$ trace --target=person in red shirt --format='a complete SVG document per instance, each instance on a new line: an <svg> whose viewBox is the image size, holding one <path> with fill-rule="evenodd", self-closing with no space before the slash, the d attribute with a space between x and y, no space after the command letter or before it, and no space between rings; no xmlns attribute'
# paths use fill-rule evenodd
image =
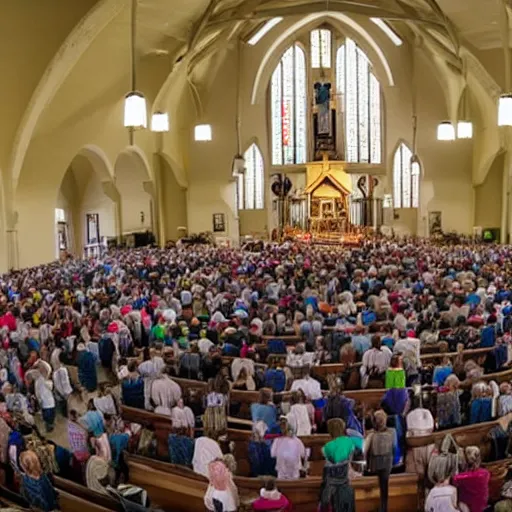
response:
<svg viewBox="0 0 512 512"><path fill-rule="evenodd" d="M454 476L453 479L453 485L458 489L459 501L467 505L471 512L483 512L488 503L489 491L490 472L487 469L481 468L481 458L480 449L476 446L467 446L465 452L467 467L467 471Z"/></svg>
<svg viewBox="0 0 512 512"><path fill-rule="evenodd" d="M264 480L264 486L260 491L260 498L254 501L252 505L254 511L268 511L291 512L292 506L288 499L277 490L275 479L270 477Z"/></svg>

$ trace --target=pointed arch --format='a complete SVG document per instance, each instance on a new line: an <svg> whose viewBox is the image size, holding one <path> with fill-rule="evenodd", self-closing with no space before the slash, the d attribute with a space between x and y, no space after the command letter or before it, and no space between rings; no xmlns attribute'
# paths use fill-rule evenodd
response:
<svg viewBox="0 0 512 512"><path fill-rule="evenodd" d="M252 210L264 208L264 161L261 151L256 143L252 143L243 155L246 163L245 174L238 177L237 192L238 198L238 209Z"/></svg>
<svg viewBox="0 0 512 512"><path fill-rule="evenodd" d="M413 154L410 148L402 140L398 145L394 153L393 162L393 204L394 208L419 208L419 181L421 173L421 166L417 160L414 164L412 161Z"/></svg>
<svg viewBox="0 0 512 512"><path fill-rule="evenodd" d="M284 53L272 75L271 84L271 114L272 136L272 165L286 165L301 164L306 162L306 129L307 123L306 118L307 104L306 65L306 54L304 50L298 43L294 43Z"/></svg>
<svg viewBox="0 0 512 512"><path fill-rule="evenodd" d="M364 51L351 38L346 38L343 44L338 48L336 56L336 78L337 94L344 107L345 157L348 162L355 163L367 163L380 164L382 160L382 120L381 91L380 84L373 70L372 63Z"/></svg>

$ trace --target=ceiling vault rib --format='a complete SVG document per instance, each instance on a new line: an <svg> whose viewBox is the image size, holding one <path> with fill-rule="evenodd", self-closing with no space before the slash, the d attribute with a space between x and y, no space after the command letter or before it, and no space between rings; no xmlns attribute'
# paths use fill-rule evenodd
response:
<svg viewBox="0 0 512 512"><path fill-rule="evenodd" d="M199 20L194 26L191 32L188 44L188 51L192 50L198 41L209 21L213 13L215 8L219 2L219 0L210 0L210 1L205 11Z"/></svg>
<svg viewBox="0 0 512 512"><path fill-rule="evenodd" d="M255 9L251 12L242 12L236 9L229 11L224 11L221 16L215 16L211 18L211 24L223 23L228 21L270 18L274 17L316 13L320 10L325 10L325 1L315 1L296 4L292 6L276 7L271 7L263 9ZM444 24L435 18L431 17L426 17L414 18L402 12L398 12L394 10L371 7L364 5L356 5L352 3L347 3L343 1L331 2L329 6L329 11L359 14L387 19L407 21L414 21L429 24L435 26L444 26Z"/></svg>
<svg viewBox="0 0 512 512"><path fill-rule="evenodd" d="M453 45L456 50L458 55L460 51L460 40L456 29L453 23L449 18L444 12L438 4L436 0L424 0L427 4L438 17L443 22L448 35L451 40Z"/></svg>

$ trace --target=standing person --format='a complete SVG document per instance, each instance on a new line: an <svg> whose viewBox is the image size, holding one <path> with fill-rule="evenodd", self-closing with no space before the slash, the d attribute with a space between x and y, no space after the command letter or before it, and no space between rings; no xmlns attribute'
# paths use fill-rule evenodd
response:
<svg viewBox="0 0 512 512"><path fill-rule="evenodd" d="M272 400L272 391L266 387L259 390L259 402L251 404L251 415L253 426L261 422L263 424L263 436L268 429L272 429L277 423L277 418L276 407Z"/></svg>
<svg viewBox="0 0 512 512"><path fill-rule="evenodd" d="M206 406L205 413L203 417L203 424L206 435L210 437L215 438L225 433L227 429L227 415L226 413L228 401L229 385L227 381L219 374L216 379L211 379L208 383L208 393L206 397Z"/></svg>
<svg viewBox="0 0 512 512"><path fill-rule="evenodd" d="M209 485L204 500L206 508L209 512L237 512L239 507L239 498L237 488L233 481L232 475L226 463L222 460L216 459L208 465L208 471Z"/></svg>
<svg viewBox="0 0 512 512"><path fill-rule="evenodd" d="M78 374L80 383L87 391L91 392L96 391L97 385L97 372L95 359L93 354L86 350L85 344L79 342L77 349L78 354L77 356Z"/></svg>
<svg viewBox="0 0 512 512"><path fill-rule="evenodd" d="M368 471L378 477L380 490L381 502L379 512L387 512L388 508L388 496L389 478L393 464L394 449L396 434L395 430L387 427L387 414L382 410L378 410L374 416L374 432L368 436L365 448L368 467Z"/></svg>
<svg viewBox="0 0 512 512"><path fill-rule="evenodd" d="M392 357L392 353L387 346L382 346L380 335L374 335L371 340L372 348L364 353L362 359L362 365L360 370L361 376L361 386L363 389L368 387L373 388L381 388L384 382L384 378Z"/></svg>
<svg viewBox="0 0 512 512"><path fill-rule="evenodd" d="M453 485L458 489L459 495L459 501L468 507L470 512L483 512L488 505L490 473L487 469L481 467L481 455L479 447L475 446L469 446L465 448L465 454L467 466L467 470L453 477Z"/></svg>
<svg viewBox="0 0 512 512"><path fill-rule="evenodd" d="M260 497L252 503L252 509L257 512L271 511L288 512L292 512L293 507L289 500L284 495L280 493L276 485L275 478L271 477L264 478L263 486L260 490Z"/></svg>
<svg viewBox="0 0 512 512"><path fill-rule="evenodd" d="M305 394L301 391L293 391L291 398L291 406L290 411L287 417L289 423L298 436L309 436L312 432L312 426L314 422L314 417L311 419L308 408L305 402Z"/></svg>
<svg viewBox="0 0 512 512"><path fill-rule="evenodd" d="M54 362L54 368L53 379L56 401L60 409L65 415L67 412L67 401L73 390L71 386L68 370L62 363L64 356L63 354L59 354L58 360Z"/></svg>
<svg viewBox="0 0 512 512"><path fill-rule="evenodd" d="M54 428L55 418L55 399L52 391L53 387L53 382L49 380L45 368L41 367L39 373L35 380L34 386L35 394L42 411L43 420L44 420L47 432L52 432Z"/></svg>
<svg viewBox="0 0 512 512"><path fill-rule="evenodd" d="M276 459L276 467L278 479L289 480L299 479L302 468L306 457L306 453L304 445L300 439L296 437L292 429L284 417L280 423L282 435L284 436L276 438L273 442L271 449L271 456Z"/></svg>
<svg viewBox="0 0 512 512"><path fill-rule="evenodd" d="M58 495L49 478L43 471L39 460L35 452L28 450L20 454L20 466L22 471L21 488L21 492L23 496L27 501L32 509L38 510L44 512L51 512L59 509L58 500Z"/></svg>

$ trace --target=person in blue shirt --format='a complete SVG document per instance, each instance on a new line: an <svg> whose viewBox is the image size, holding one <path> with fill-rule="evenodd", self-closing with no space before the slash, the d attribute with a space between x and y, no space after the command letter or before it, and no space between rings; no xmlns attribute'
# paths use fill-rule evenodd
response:
<svg viewBox="0 0 512 512"><path fill-rule="evenodd" d="M481 340L480 347L483 348L493 347L495 345L496 337L496 319L495 315L491 315L487 321L487 325L482 329L481 336Z"/></svg>
<svg viewBox="0 0 512 512"><path fill-rule="evenodd" d="M371 346L371 342L369 336L364 334L365 330L363 326L356 326L356 330L352 336L351 343L354 349L360 358L367 350L369 350Z"/></svg>

